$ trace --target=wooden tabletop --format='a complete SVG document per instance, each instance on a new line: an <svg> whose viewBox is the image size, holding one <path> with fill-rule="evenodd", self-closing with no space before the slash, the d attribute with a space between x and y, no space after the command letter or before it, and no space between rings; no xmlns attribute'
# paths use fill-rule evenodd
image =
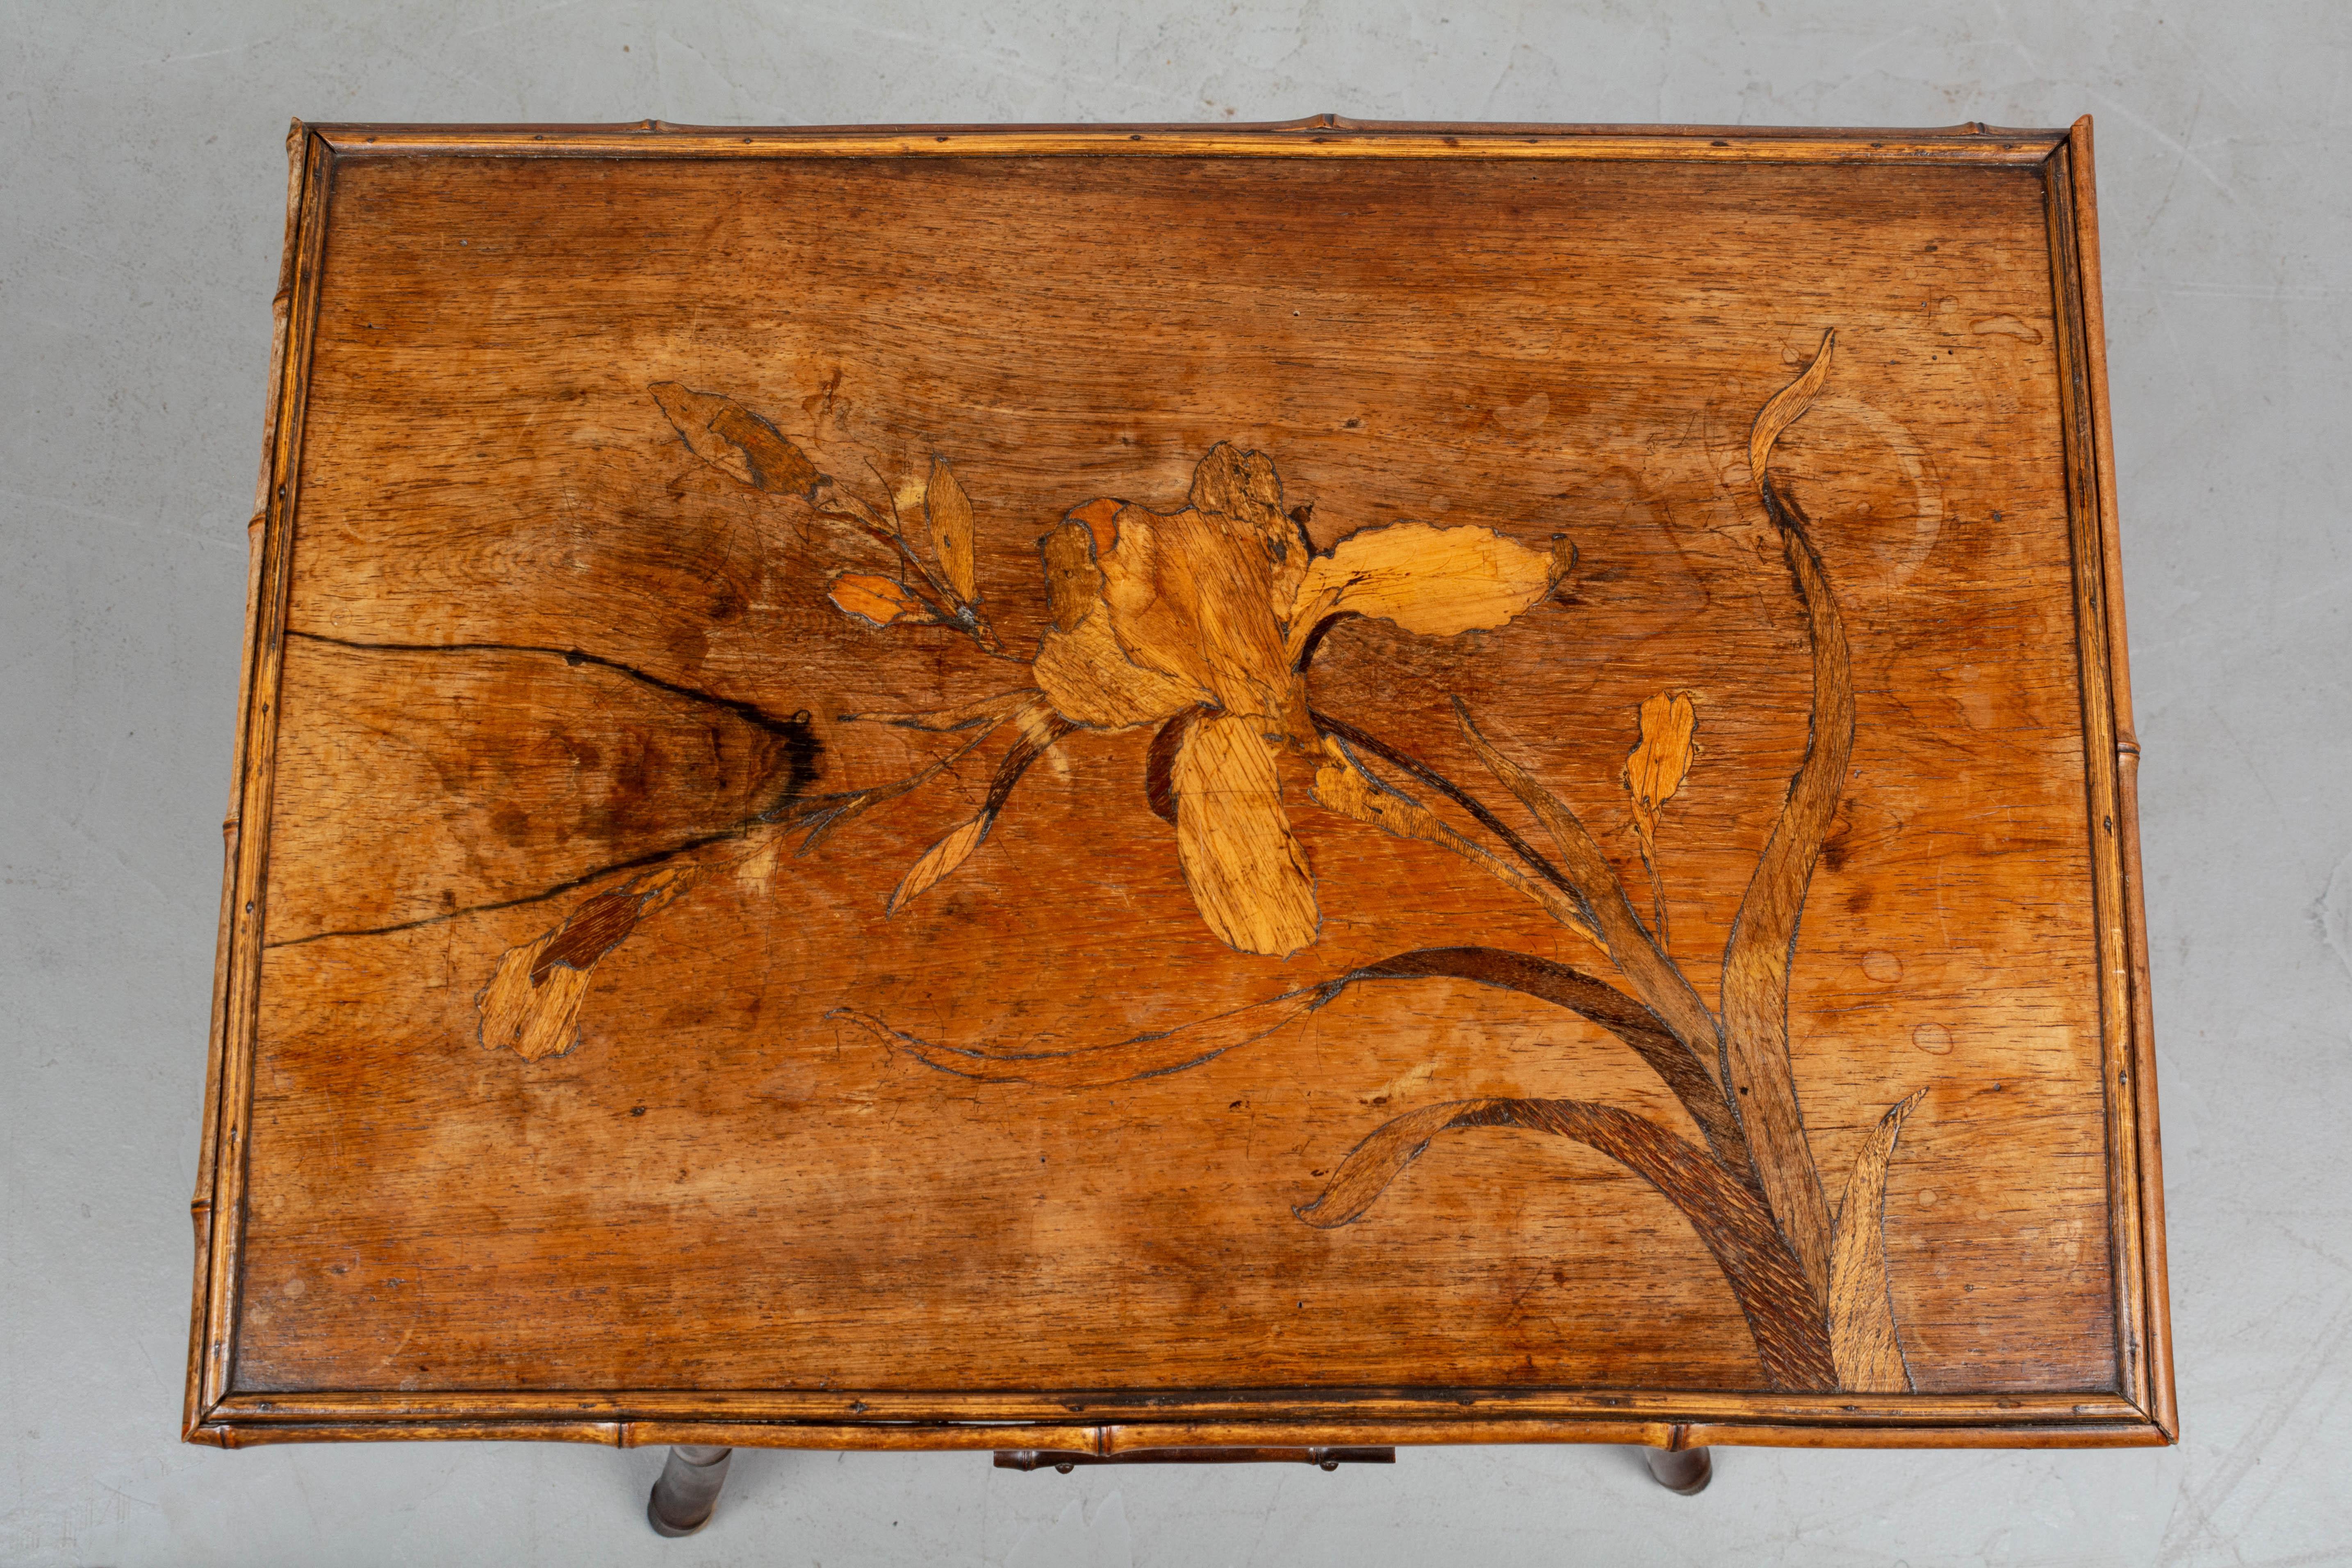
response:
<svg viewBox="0 0 2352 1568"><path fill-rule="evenodd" d="M186 1435L213 1444L381 1436L1045 1449L1486 1441L2114 1445L2172 1439L2160 1186L2087 121L2069 132L1362 125L1328 117L1288 126L793 131L296 126L272 407L258 505L206 1115Z"/></svg>

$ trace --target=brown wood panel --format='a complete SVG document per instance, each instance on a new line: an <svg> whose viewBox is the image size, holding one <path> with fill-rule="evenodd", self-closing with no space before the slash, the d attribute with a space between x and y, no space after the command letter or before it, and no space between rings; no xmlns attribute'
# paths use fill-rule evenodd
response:
<svg viewBox="0 0 2352 1568"><path fill-rule="evenodd" d="M1624 1402L1690 1394L1671 1426L1878 1442L1897 1430L2115 1441L2169 1429L2147 1038L2110 641L2112 523L2084 159L2053 134L1497 132L1316 124L1238 132L772 133L341 129L308 140L289 248L288 371L258 541L253 691L225 943L190 1431L334 1435L372 1418L453 1436L495 1421L723 1420L1051 1419L1074 1398L1173 1415L1239 1397L1289 1441L1405 1442L1337 1412L1433 1401L1460 1432L1541 1412L1548 1436L1605 1438Z"/></svg>

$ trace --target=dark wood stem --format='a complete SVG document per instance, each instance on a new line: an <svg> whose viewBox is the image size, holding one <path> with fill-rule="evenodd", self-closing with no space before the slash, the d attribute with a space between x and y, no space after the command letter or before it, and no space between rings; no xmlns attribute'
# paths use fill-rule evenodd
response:
<svg viewBox="0 0 2352 1568"><path fill-rule="evenodd" d="M1838 1385L1826 1317L1799 1258L1759 1194L1697 1147L1646 1119L1616 1106L1588 1101L1493 1098L1457 1101L1420 1108L1382 1125L1350 1152L1318 1199L1294 1211L1307 1223L1326 1228L1354 1222L1440 1132L1477 1128L1511 1127L1549 1132L1584 1143L1643 1177L1683 1214L1719 1266L1748 1321L1764 1372L1775 1388L1826 1391Z"/></svg>

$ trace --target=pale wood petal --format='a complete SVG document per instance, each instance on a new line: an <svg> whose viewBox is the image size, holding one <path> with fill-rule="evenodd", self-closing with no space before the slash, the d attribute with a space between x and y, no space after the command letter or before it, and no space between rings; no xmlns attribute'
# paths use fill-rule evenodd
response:
<svg viewBox="0 0 2352 1568"><path fill-rule="evenodd" d="M1314 942L1320 924L1311 867L1284 813L1274 755L1255 717L1221 713L1192 724L1176 755L1173 770L1180 859L1196 904L1212 931L1238 951L1284 957Z"/></svg>
<svg viewBox="0 0 2352 1568"><path fill-rule="evenodd" d="M1096 536L1084 521L1074 516L1065 521L1038 540L1038 550L1045 581L1049 612L1055 629L1070 632L1102 601L1103 576L1096 562Z"/></svg>
<svg viewBox="0 0 2352 1568"><path fill-rule="evenodd" d="M924 509L930 533L933 552L946 584L967 605L977 597L973 513L968 496L947 464L934 458L925 493Z"/></svg>
<svg viewBox="0 0 2352 1568"><path fill-rule="evenodd" d="M1278 616L1288 606L1306 571L1311 550L1303 530L1284 510L1282 486L1272 460L1262 452L1242 450L1222 441L1212 447L1197 466L1188 499L1193 510L1227 519L1253 538L1268 561L1266 609Z"/></svg>
<svg viewBox="0 0 2352 1568"><path fill-rule="evenodd" d="M1109 609L1098 605L1067 632L1055 626L1045 633L1031 674L1055 709L1069 721L1096 729L1113 730L1160 721L1208 699L1209 693L1196 682L1133 663L1112 628Z"/></svg>
<svg viewBox="0 0 2352 1568"><path fill-rule="evenodd" d="M1257 714L1302 742L1312 731L1305 713L1304 683L1294 676L1274 610L1272 584L1282 566L1254 523L1195 509L1162 514L1130 506L1116 514L1116 545L1097 555L1112 629L1133 663L1195 684L1228 712Z"/></svg>
<svg viewBox="0 0 2352 1568"><path fill-rule="evenodd" d="M546 971L536 984L529 978L540 956L557 933L550 931L532 942L507 950L491 980L476 999L480 1018L479 1036L483 1045L512 1048L528 1062L569 1052L577 1042L577 1017L591 981L591 970L558 967Z"/></svg>
<svg viewBox="0 0 2352 1568"><path fill-rule="evenodd" d="M1097 549L1150 554L1149 524L1138 527L1132 539L1123 539L1116 521L1123 503L1100 500L1077 510L1038 541L1052 617L1033 666L1033 677L1063 717L1092 728L1114 730L1162 720L1210 697L1206 689L1192 677L1136 662L1114 629L1115 610L1105 600L1106 572L1097 563Z"/></svg>
<svg viewBox="0 0 2352 1568"><path fill-rule="evenodd" d="M834 604L845 613L881 628L908 618L929 619L929 613L918 596L902 583L885 576L862 574L843 574L834 578L828 595Z"/></svg>
<svg viewBox="0 0 2352 1568"><path fill-rule="evenodd" d="M1440 637L1501 626L1546 597L1565 572L1566 550L1537 551L1487 528L1404 522L1355 532L1310 562L1288 608L1288 654L1295 659L1318 625L1337 614L1352 613L1390 620L1410 633Z"/></svg>
<svg viewBox="0 0 2352 1568"><path fill-rule="evenodd" d="M1830 1277L1829 1314L1832 1349L1841 1388L1859 1392L1905 1392L1911 1386L1907 1366L1901 1352L1889 1290L1884 1239L1883 1207L1888 1167L1902 1125L1927 1092L1922 1089L1896 1103L1884 1114L1857 1156L1848 1178L1838 1215Z"/></svg>
<svg viewBox="0 0 2352 1568"><path fill-rule="evenodd" d="M1689 692L1662 693L1644 700L1639 711L1640 740L1629 754L1622 777L1631 799L1641 856L1652 884L1654 919L1653 931L1661 951L1670 951L1668 904L1656 857L1656 830L1664 805L1680 789L1696 753L1694 702Z"/></svg>

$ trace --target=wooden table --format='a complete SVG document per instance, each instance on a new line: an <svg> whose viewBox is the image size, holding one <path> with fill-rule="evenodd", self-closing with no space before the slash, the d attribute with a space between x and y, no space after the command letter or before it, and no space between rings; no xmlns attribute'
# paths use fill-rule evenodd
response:
<svg viewBox="0 0 2352 1568"><path fill-rule="evenodd" d="M2067 132L1362 125L1327 117L1287 126L1075 130L296 127L214 1013L185 1433L194 1442L504 1436L680 1446L673 1500L728 1447L991 1448L1024 1467L1152 1455L1339 1458L1410 1443L2116 1446L2172 1440L2157 1129L2087 121Z"/></svg>

